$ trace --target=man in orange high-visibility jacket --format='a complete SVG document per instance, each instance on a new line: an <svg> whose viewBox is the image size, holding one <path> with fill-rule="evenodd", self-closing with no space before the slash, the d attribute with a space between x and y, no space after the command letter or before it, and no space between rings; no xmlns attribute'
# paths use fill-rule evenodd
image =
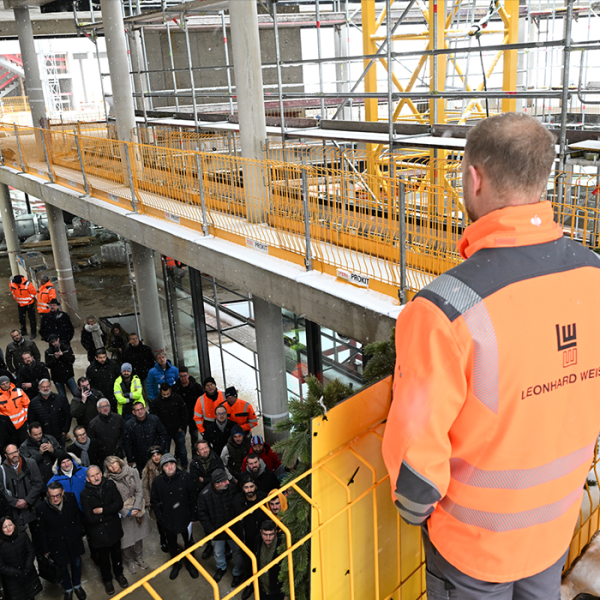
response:
<svg viewBox="0 0 600 600"><path fill-rule="evenodd" d="M198 398L195 404L193 418L200 434L204 433L205 422L213 422L215 419L215 409L222 404L226 403L223 393L217 389L216 382L212 376L207 376L203 382L203 386L205 393Z"/></svg>
<svg viewBox="0 0 600 600"><path fill-rule="evenodd" d="M31 331L30 339L35 339L37 331L36 313L35 310L36 290L32 283L24 277L20 275L16 275L10 280L9 285L10 290L14 298L18 305L18 313L21 330L21 335L27 335L26 315L29 316Z"/></svg>
<svg viewBox="0 0 600 600"><path fill-rule="evenodd" d="M28 409L30 400L26 393L21 389L16 387L7 376L0 376L0 414L9 417L15 432L10 435L10 439L2 441L6 445L9 443L14 443L19 445L27 439L27 427Z"/></svg>
<svg viewBox="0 0 600 600"><path fill-rule="evenodd" d="M40 279L40 286L37 293L37 307L38 313L43 314L51 312L49 302L53 299L57 298L56 290L47 275L43 275Z"/></svg>
<svg viewBox="0 0 600 600"><path fill-rule="evenodd" d="M224 405L228 412L228 419L240 425L247 435L257 425L258 421L254 410L251 404L243 400L238 398L238 394L236 388L232 386L226 389L225 394L226 403Z"/></svg>
<svg viewBox="0 0 600 600"><path fill-rule="evenodd" d="M392 403L384 434L383 451L396 506L405 522L422 526L427 564L427 597L469 600L559 599L561 572L578 518L584 485L600 428L600 366L597 353L600 336L597 301L600 296L600 259L580 244L564 237L549 202L541 201L555 157L555 139L536 119L522 114L504 113L479 122L468 134L463 164L464 205L473 223L465 230L457 248L466 261L430 282L400 313L396 329L397 358Z"/></svg>

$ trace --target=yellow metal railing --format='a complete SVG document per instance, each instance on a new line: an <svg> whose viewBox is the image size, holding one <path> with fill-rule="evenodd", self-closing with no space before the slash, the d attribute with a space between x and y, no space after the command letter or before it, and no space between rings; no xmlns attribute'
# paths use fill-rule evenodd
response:
<svg viewBox="0 0 600 600"><path fill-rule="evenodd" d="M29 112L30 108L27 96L12 96L0 99L0 114L4 115L19 112Z"/></svg>
<svg viewBox="0 0 600 600"><path fill-rule="evenodd" d="M598 465L600 461L600 448L597 441L594 459L584 489L583 501L578 522L573 536L564 570L570 569L583 552L585 548L591 541L593 537L600 529L600 503L599 490L600 480L598 477Z"/></svg>
<svg viewBox="0 0 600 600"><path fill-rule="evenodd" d="M149 143L126 143L117 141L114 128L94 123L58 126L47 130L0 124L0 146L4 162L20 170L31 172L128 208L177 222L246 246L256 246L277 257L338 277L342 281L350 280L396 298L404 273L409 298L435 277L461 262L455 245L468 223L462 203L460 162L457 158L432 159L421 151L409 151L393 156L393 177L390 177L390 157L385 152L374 154L363 151L302 144L268 147L265 160L248 160L237 155L238 137L232 135L200 134L153 126L138 128L136 135ZM565 234L591 248L600 248L599 184L597 174L557 173L548 185L548 194ZM403 193L406 261L401 265L400 208Z"/></svg>

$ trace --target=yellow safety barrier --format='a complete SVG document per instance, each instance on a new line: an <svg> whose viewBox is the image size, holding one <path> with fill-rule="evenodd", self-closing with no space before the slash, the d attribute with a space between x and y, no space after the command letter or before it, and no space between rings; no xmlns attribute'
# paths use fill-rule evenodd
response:
<svg viewBox="0 0 600 600"><path fill-rule="evenodd" d="M455 246L468 222L462 203L460 159L455 153L443 159L430 159L427 152L407 150L393 156L357 150L302 144L270 145L265 160L248 160L237 155L239 140L235 135L202 134L152 126L137 128L136 137L151 143L128 143L117 141L114 128L95 123L72 126L66 124L46 130L4 124L0 125L0 144L4 163L83 191L87 183L88 192L112 203L205 231L243 245L256 247L275 256L397 298L403 267L409 299L436 276L461 262ZM597 175L562 173L549 182L548 194L565 234L591 248L600 248L599 188ZM401 265L400 198L404 199L405 265Z"/></svg>

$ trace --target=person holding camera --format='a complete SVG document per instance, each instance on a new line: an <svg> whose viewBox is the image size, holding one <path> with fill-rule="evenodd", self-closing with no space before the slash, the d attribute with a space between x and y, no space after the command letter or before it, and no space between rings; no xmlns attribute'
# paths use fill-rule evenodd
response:
<svg viewBox="0 0 600 600"><path fill-rule="evenodd" d="M53 475L53 466L56 460L56 456L61 449L59 442L51 435L44 433L42 426L39 422L31 422L28 427L28 438L21 445L19 449L20 455L24 458L30 458L35 460L43 480L45 487Z"/></svg>
<svg viewBox="0 0 600 600"><path fill-rule="evenodd" d="M78 391L74 393L70 406L70 412L72 417L76 420L78 425L87 429L91 421L98 415L97 404L99 400L103 398L102 393L98 390L92 388L88 377L80 377L77 381L77 385Z"/></svg>
<svg viewBox="0 0 600 600"><path fill-rule="evenodd" d="M73 395L79 390L75 382L73 365L75 361L74 353L71 347L68 343L62 341L57 334L51 334L48 339L49 347L45 351L45 361L46 365L50 371L51 379L60 395L67 397L66 389L69 389Z"/></svg>

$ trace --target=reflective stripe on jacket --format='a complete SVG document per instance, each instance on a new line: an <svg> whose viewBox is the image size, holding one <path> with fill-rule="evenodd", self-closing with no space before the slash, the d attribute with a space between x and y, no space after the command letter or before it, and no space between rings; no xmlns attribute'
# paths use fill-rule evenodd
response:
<svg viewBox="0 0 600 600"><path fill-rule="evenodd" d="M600 366L597 349L600 333L596 299L600 296L600 262L595 254L565 237L553 218L552 204L544 202L495 210L468 227L458 247L466 261L432 281L400 312L396 329L397 362L395 370L393 400L384 434L383 455L390 475L394 500L403 519L414 525L427 524L432 543L448 562L471 577L490 582L508 582L538 574L560 559L569 546L579 514L584 483L588 473L600 427Z"/></svg>
<svg viewBox="0 0 600 600"><path fill-rule="evenodd" d="M27 280L20 284L16 284L11 280L9 284L10 290L16 302L21 306L30 306L35 300L36 296L36 292L35 288L31 282Z"/></svg>
<svg viewBox="0 0 600 600"><path fill-rule="evenodd" d="M10 390L6 391L0 391L0 413L10 418L15 429L18 429L26 423L28 415L28 408L30 403L30 399L24 391L12 384Z"/></svg>
<svg viewBox="0 0 600 600"><path fill-rule="evenodd" d="M241 426L244 431L250 431L257 425L258 420L254 410L251 404L239 398L236 401L231 407L227 401L224 405L226 407L228 414L228 418Z"/></svg>
<svg viewBox="0 0 600 600"><path fill-rule="evenodd" d="M218 390L218 397L214 402L204 394L198 398L195 405L193 418L200 433L204 433L204 421L215 421L215 411L217 407L226 402L222 392Z"/></svg>
<svg viewBox="0 0 600 600"><path fill-rule="evenodd" d="M38 313L46 313L50 312L49 305L50 300L55 299L57 296L56 291L51 282L44 283L39 288L37 295L37 307Z"/></svg>
<svg viewBox="0 0 600 600"><path fill-rule="evenodd" d="M129 397L125 396L121 385L123 380L122 376L120 376L115 380L113 390L114 396L117 402L117 411L119 415L128 414L132 414L132 406L134 402L142 402L146 406L143 396L143 388L140 380L138 376L132 376L131 382L129 388Z"/></svg>

